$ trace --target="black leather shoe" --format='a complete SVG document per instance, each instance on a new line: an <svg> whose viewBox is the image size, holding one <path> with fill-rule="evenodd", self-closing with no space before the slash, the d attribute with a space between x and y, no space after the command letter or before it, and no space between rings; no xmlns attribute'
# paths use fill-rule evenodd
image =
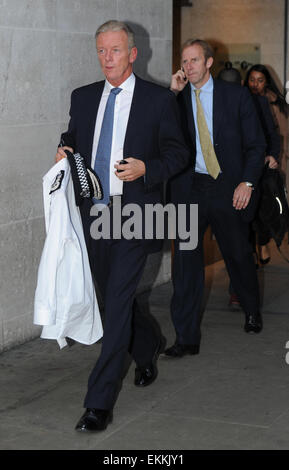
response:
<svg viewBox="0 0 289 470"><path fill-rule="evenodd" d="M261 331L263 327L261 314L259 313L255 314L246 314L246 321L244 327L245 332L249 333L252 332L257 333L261 332Z"/></svg>
<svg viewBox="0 0 289 470"><path fill-rule="evenodd" d="M165 355L169 356L170 357L176 357L180 358L184 356L185 355L194 355L199 354L200 345L198 344L181 344L176 342L175 344L165 350Z"/></svg>
<svg viewBox="0 0 289 470"><path fill-rule="evenodd" d="M137 367L135 370L135 378L134 385L143 387L147 386L154 382L158 375L157 362L159 355L164 352L166 345L166 337L162 336L154 354L153 358L150 364L146 367Z"/></svg>
<svg viewBox="0 0 289 470"><path fill-rule="evenodd" d="M93 432L102 431L106 429L108 424L112 421L113 414L111 410L107 410L95 409L88 408L80 419L75 428L78 432Z"/></svg>
<svg viewBox="0 0 289 470"><path fill-rule="evenodd" d="M268 257L264 259L260 257L260 263L263 265L265 265L269 263L271 258L272 257Z"/></svg>

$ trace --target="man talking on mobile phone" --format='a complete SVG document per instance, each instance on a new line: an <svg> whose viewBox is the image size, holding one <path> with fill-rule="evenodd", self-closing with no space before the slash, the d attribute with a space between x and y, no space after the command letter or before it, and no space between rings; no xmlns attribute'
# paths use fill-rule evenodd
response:
<svg viewBox="0 0 289 470"><path fill-rule="evenodd" d="M201 337L201 308L204 286L203 238L206 228L210 224L223 256L234 290L237 294L245 314L245 332L259 333L262 329L258 284L251 246L249 242L249 221L253 218L256 205L256 187L262 171L264 159L265 141L252 99L247 89L235 84L213 79L210 72L213 61L213 50L209 44L199 39L190 39L183 45L181 60L182 68L172 76L171 89L177 96L182 122L182 126L191 155L191 167L172 179L171 186L172 203L198 204L198 243L195 249L188 251L181 250L178 240L176 240L173 268L173 282L174 290L171 306L171 313L176 332L176 342L164 352L169 357L180 357L199 353Z"/></svg>

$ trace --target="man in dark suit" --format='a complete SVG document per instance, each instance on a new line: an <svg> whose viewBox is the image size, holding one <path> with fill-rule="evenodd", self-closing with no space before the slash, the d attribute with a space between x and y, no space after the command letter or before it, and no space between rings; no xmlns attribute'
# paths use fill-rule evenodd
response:
<svg viewBox="0 0 289 470"><path fill-rule="evenodd" d="M204 285L203 237L208 224L210 224L220 247L234 289L238 296L245 315L245 331L257 333L262 330L262 320L260 312L257 276L251 248L248 238L249 222L253 217L256 205L257 193L256 187L264 164L265 141L251 96L247 89L240 86L213 79L209 72L213 62L213 50L204 40L188 40L182 48L182 69L172 76L171 88L177 95L186 142L191 151L191 167L172 179L171 186L171 199L176 203L198 204L198 229L199 239L196 249L189 251L182 251L176 240L173 268L173 280L174 290L171 306L171 313L176 332L176 343L165 351L166 356L181 357L186 354L198 354L201 340L201 307Z"/></svg>
<svg viewBox="0 0 289 470"><path fill-rule="evenodd" d="M99 61L106 80L76 89L72 94L68 132L62 134L63 147L58 148L56 160L66 156L65 150L79 152L100 177L104 192L103 203L109 208L112 225L114 221L113 212L115 201L121 199L121 207L134 202L144 212L146 204L153 204L162 202L162 183L188 165L189 153L185 145L179 119L177 102L173 93L169 90L136 77L131 70L137 55L133 32L125 23L112 20L99 27L96 33L96 44ZM112 412L121 384L128 351L136 362L135 385L144 386L151 384L157 376L157 358L164 350L166 342L158 325L140 311L134 298L137 286L141 277L148 252L158 251L162 244L161 240L129 239L125 237L95 240L90 235L91 222L96 218L91 215L92 200L86 201L80 207L92 271L103 298L105 307L103 340L101 353L90 376L84 405L87 409L75 428L79 431L95 431L104 430L112 418ZM127 163L119 163L124 158Z"/></svg>

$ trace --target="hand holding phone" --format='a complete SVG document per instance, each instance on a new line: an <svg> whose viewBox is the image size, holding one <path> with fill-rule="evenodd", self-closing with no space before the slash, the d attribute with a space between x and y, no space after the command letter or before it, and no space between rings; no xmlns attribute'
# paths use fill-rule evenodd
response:
<svg viewBox="0 0 289 470"><path fill-rule="evenodd" d="M180 68L174 75L173 73L170 86L171 91L172 91L176 94L177 94L183 90L186 85L188 80L185 74L183 67Z"/></svg>
<svg viewBox="0 0 289 470"><path fill-rule="evenodd" d="M119 161L119 164L125 164L129 163L125 160L123 159ZM119 169L115 170L117 171L117 173L123 172L124 170Z"/></svg>
<svg viewBox="0 0 289 470"><path fill-rule="evenodd" d="M183 67L181 67L182 72L184 73L184 78L183 76L184 81L187 81L187 76L186 78L185 72Z"/></svg>

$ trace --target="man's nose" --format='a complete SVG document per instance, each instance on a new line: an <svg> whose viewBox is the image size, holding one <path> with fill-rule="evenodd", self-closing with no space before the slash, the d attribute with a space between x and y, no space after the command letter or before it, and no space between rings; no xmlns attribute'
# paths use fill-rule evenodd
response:
<svg viewBox="0 0 289 470"><path fill-rule="evenodd" d="M107 61L111 61L112 59L112 55L111 51L107 51L105 55L105 60Z"/></svg>

